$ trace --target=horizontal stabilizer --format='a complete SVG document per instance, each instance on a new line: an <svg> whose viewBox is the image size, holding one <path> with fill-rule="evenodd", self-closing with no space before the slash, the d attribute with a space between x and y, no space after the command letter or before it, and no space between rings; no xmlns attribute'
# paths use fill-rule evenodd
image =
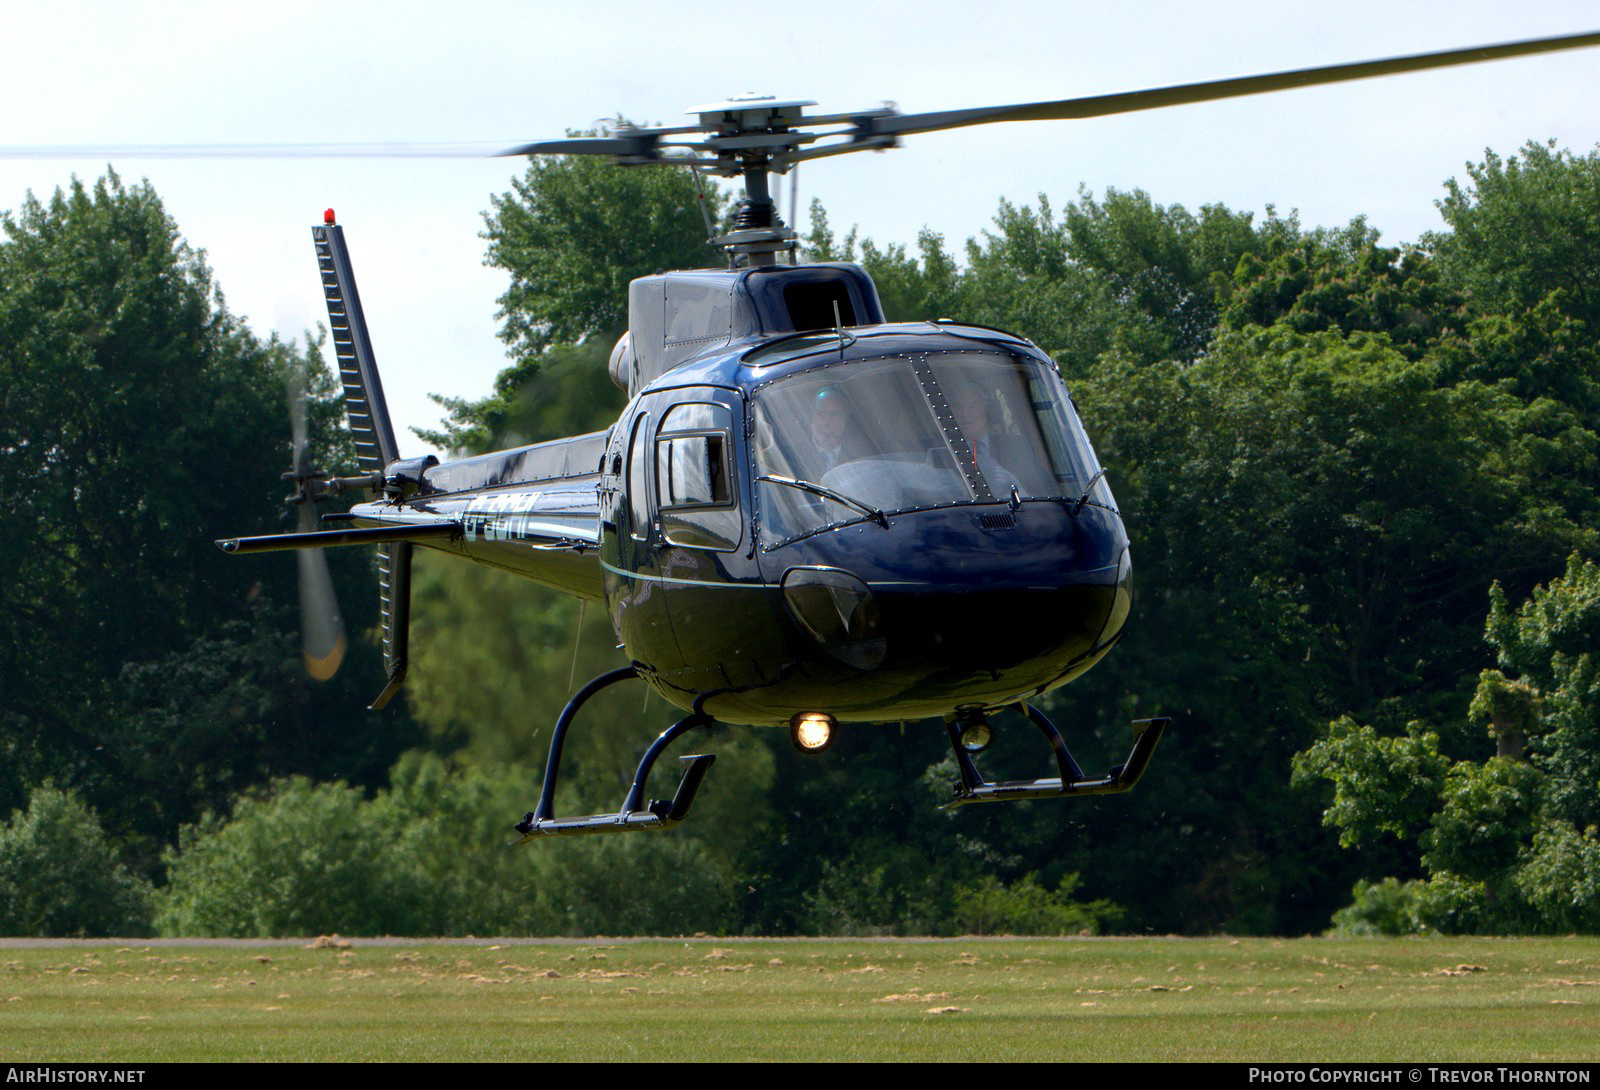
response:
<svg viewBox="0 0 1600 1090"><path fill-rule="evenodd" d="M452 520L405 524L374 527L258 536L217 540L217 544L225 553L240 554L274 551L419 541L458 538L462 532L462 525Z"/></svg>

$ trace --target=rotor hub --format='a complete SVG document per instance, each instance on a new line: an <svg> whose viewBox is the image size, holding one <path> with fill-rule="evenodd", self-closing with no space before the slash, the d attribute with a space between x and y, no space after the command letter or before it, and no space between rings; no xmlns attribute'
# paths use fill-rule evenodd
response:
<svg viewBox="0 0 1600 1090"><path fill-rule="evenodd" d="M687 112L699 118L701 128L708 133L704 147L717 157L703 168L709 173L743 178L745 194L738 205L729 231L712 241L724 249L734 267L774 263L784 254L794 261L798 235L784 223L768 188L768 172L786 172L792 165L792 153L815 137L794 128L803 122L803 108L816 104L809 100L778 100L773 96L748 93L723 102L691 107Z"/></svg>

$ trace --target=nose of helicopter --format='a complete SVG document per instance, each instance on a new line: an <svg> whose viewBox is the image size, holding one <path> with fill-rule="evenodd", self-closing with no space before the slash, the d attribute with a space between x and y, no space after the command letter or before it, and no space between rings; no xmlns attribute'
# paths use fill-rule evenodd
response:
<svg viewBox="0 0 1600 1090"><path fill-rule="evenodd" d="M835 666L854 674L853 687L878 706L890 701L911 714L933 714L965 702L999 702L1064 683L1091 667L1118 636L1129 611L1131 566L1125 534L1116 513L1086 506L1075 514L1060 503L1024 503L1019 509L959 507L895 517L887 529L870 522L819 535L768 555L788 562L782 579L787 607Z"/></svg>

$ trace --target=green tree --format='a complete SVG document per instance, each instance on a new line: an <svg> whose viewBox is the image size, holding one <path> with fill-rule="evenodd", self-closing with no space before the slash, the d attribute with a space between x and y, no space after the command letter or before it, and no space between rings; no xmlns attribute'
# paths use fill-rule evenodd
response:
<svg viewBox="0 0 1600 1090"><path fill-rule="evenodd" d="M1421 880L1358 884L1354 904L1335 918L1340 928L1404 930L1588 930L1600 925L1596 886L1583 870L1598 858L1595 836L1600 761L1586 653L1596 633L1585 601L1593 592L1593 573L1574 556L1566 572L1513 613L1500 585L1492 589L1488 639L1499 655L1499 668L1482 672L1466 715L1443 706L1434 720L1448 770L1422 811L1388 828L1410 851L1401 862ZM1517 500L1528 524L1596 526L1597 359L1588 330L1600 313L1592 260L1600 238L1600 160L1532 142L1517 156L1469 165L1467 183L1451 182L1440 209L1453 232L1429 237L1441 283L1466 301L1469 320L1443 337L1433 351L1443 381L1490 383L1522 401L1513 459L1523 468ZM1389 789L1372 772L1374 758L1398 740L1385 731L1364 726L1342 741L1336 731L1303 755L1298 773L1334 783L1336 804L1324 816L1347 843L1371 843L1370 815ZM1484 759L1484 738L1470 726L1486 726L1496 755ZM1582 532L1572 540L1587 551L1593 544ZM1528 581L1510 575L1510 585L1525 589Z"/></svg>
<svg viewBox="0 0 1600 1090"><path fill-rule="evenodd" d="M966 267L949 270L936 236L926 236L922 257L833 236L823 215L814 217L813 249L838 258L861 252L892 298L953 300L942 313L1018 330L1034 338L1061 362L1133 534L1139 592L1129 637L1105 667L1043 701L1089 753L1125 754L1127 718L1171 708L1181 723L1129 814L1090 806L1024 823L961 815L962 842L1012 880L1054 861L1064 822L1088 856L1073 859L1089 895L1128 904L1132 926L1294 931L1316 926L1353 875L1286 783L1290 759L1330 717L1352 710L1397 725L1467 700L1459 679L1478 659L1473 603L1497 576L1525 586L1590 535L1595 438L1572 408L1529 385L1527 397L1475 360L1494 351L1488 330L1468 341L1458 298L1421 251L1383 248L1362 220L1336 231L1302 231L1296 219L1159 206L1147 194L1110 192L1102 201L1084 194L1064 211L1005 203L984 240L968 243ZM834 867L858 878L848 915L909 918L887 891L921 904L889 853L856 843L834 854ZM946 873L959 883L971 861L951 861ZM1448 337L1461 347L1447 360L1434 353ZM1163 797L1145 813L1144 794Z"/></svg>
<svg viewBox="0 0 1600 1090"><path fill-rule="evenodd" d="M654 166L622 170L603 157L535 157L522 178L513 181L511 192L494 197L486 217L487 263L510 273L513 282L501 299L502 337L518 359L536 356L552 345L599 337L607 342L627 326L627 285L633 278L664 270L700 267L716 263L719 255L708 245L701 203L714 224L720 221L724 197L708 184L702 203L700 186L689 170Z"/></svg>
<svg viewBox="0 0 1600 1090"><path fill-rule="evenodd" d="M717 263L720 255L708 244L704 215L718 223L727 200L722 192L684 168L620 169L605 158L535 156L509 192L494 197L486 216L487 264L507 271L512 281L500 300L501 335L515 361L498 376L493 393L482 400L439 399L451 415L444 429L423 437L447 448L479 452L601 429L614 420L625 399L610 381L606 365L612 344L628 325L628 282L664 270L702 267Z"/></svg>
<svg viewBox="0 0 1600 1090"><path fill-rule="evenodd" d="M610 344L626 323L627 281L659 270L706 264L715 254L706 245L695 180L681 170L622 170L604 160L535 159L513 193L497 198L489 218L490 262L509 269L514 283L505 298L506 337L518 359L501 373L489 398L449 404L451 421L435 442L474 452L599 430L615 420L626 399L606 374ZM416 572L412 704L441 745L455 746L462 760L479 769L518 767L528 786L522 809L532 807L550 730L570 694L593 676L623 664L606 611L494 571L427 557ZM637 685L605 692L587 707L571 734L562 769L558 813L612 811L621 801L646 743L681 713ZM710 744L700 737L682 743L716 751L720 760L697 802L695 830L673 834L722 865L736 857L764 825L764 794L772 776L770 751L761 740L725 733ZM560 910L570 926L611 894L574 878L571 904ZM572 858L575 876L584 866L611 867L607 850L543 844L536 851ZM653 784L658 794L670 792L671 760L660 764ZM722 198L712 190L710 213L719 217ZM669 858L653 847L640 863Z"/></svg>
<svg viewBox="0 0 1600 1090"><path fill-rule="evenodd" d="M30 196L3 224L0 271L0 556L8 575L0 592L0 647L9 666L7 698L0 712L0 802L19 806L29 787L50 777L83 790L118 838L133 833L155 842L241 786L280 772L385 768L407 739L403 730L385 739L374 723L337 733L318 730L292 641L294 564L227 558L212 543L219 536L288 528L279 475L289 455L284 393L289 375L311 365L311 351L255 338L225 310L202 261L185 243L149 186L126 187L113 173L92 186L77 182L43 202ZM338 405L325 378L311 414L325 454ZM320 715L348 714L358 699L344 681ZM357 626L372 607L350 612Z"/></svg>
<svg viewBox="0 0 1600 1090"><path fill-rule="evenodd" d="M1438 208L1452 231L1428 237L1447 282L1468 296L1477 314L1510 313L1535 307L1554 292L1560 292L1560 309L1593 330L1600 321L1600 149L1579 157L1552 142L1525 144L1520 154L1504 158L1486 149L1484 162L1467 165L1467 182L1452 179Z"/></svg>
<svg viewBox="0 0 1600 1090"><path fill-rule="evenodd" d="M1444 370L1444 381L1474 380L1489 383L1499 383L1529 403L1544 398L1577 412L1581 423L1592 431L1600 420L1600 355L1584 323L1563 312L1554 293L1525 309L1470 318L1463 329L1444 336L1433 353Z"/></svg>
<svg viewBox="0 0 1600 1090"><path fill-rule="evenodd" d="M956 889L982 890L987 876L1015 890L1031 872L1044 891L1081 872L1084 897L1126 904L1133 928L1297 931L1320 925L1357 872L1288 780L1291 755L1314 742L1319 725L1348 712L1352 745L1363 722L1396 744L1371 760L1405 759L1378 811L1395 827L1439 811L1441 792L1497 800L1508 820L1519 814L1502 783L1449 776L1463 727L1428 725L1466 706L1482 652L1475 633L1481 596L1496 578L1521 592L1593 538L1596 438L1586 410L1582 324L1564 310L1545 317L1464 309L1461 281L1423 250L1383 247L1362 220L1335 231L1302 231L1296 219L1159 205L1143 192L1111 192L1055 209L1002 203L994 228L956 260L936 231L908 247L837 235L814 204L809 256L862 261L877 280L890 319L952 317L1019 330L1061 361L1132 531L1140 591L1130 635L1108 665L1043 701L1088 755L1123 756L1127 718L1168 709L1180 722L1137 797L1101 805L998 808L928 821L920 798L907 797L907 768L938 770L946 748L939 727L863 728L808 766L777 746L771 802L779 830L803 820L808 836L760 840L740 910L746 927L763 930L929 930L950 925ZM1425 849L1441 858L1471 840L1458 828L1429 842L1374 838L1385 872L1419 866ZM1437 912L1471 913L1471 881L1458 875ZM1549 839L1552 874L1583 854L1568 840ZM472 425L511 416L504 399Z"/></svg>
<svg viewBox="0 0 1600 1090"><path fill-rule="evenodd" d="M266 936L390 932L384 907L394 899L379 893L392 868L376 849L395 833L364 806L361 792L340 783L318 784L300 777L280 785L270 796L240 798L228 823L212 814L197 826L186 827L177 850L166 853L168 883L164 891L161 926L167 934L223 936Z"/></svg>
<svg viewBox="0 0 1600 1090"><path fill-rule="evenodd" d="M105 834L95 813L74 793L46 785L33 790L26 811L15 811L0 830L0 934L35 937L144 936L152 931L152 889L117 858L117 850Z"/></svg>
<svg viewBox="0 0 1600 1090"><path fill-rule="evenodd" d="M518 577L448 557L428 555L417 563L413 618L414 670L408 686L418 717L470 761L486 766L508 763L535 765L540 761L554 721L573 690L600 673L625 665L604 607L540 588ZM644 687L623 686L599 696L573 737L572 755L577 764L591 763L587 753L592 740L601 753L619 748L605 744L644 730L638 723ZM604 760L596 753L597 774L606 784L624 773L627 756ZM658 717L667 713L659 698L649 706ZM574 777L571 765L564 778Z"/></svg>
<svg viewBox="0 0 1600 1090"><path fill-rule="evenodd" d="M1384 333L1406 357L1418 360L1436 339L1458 322L1458 298L1440 285L1437 271L1424 252L1416 248L1387 248L1378 245L1378 232L1359 218L1343 229L1309 231L1294 240L1280 238L1268 252L1245 254L1238 263L1221 314L1221 324L1232 329L1279 324L1302 333L1333 331L1346 334L1362 331Z"/></svg>
<svg viewBox="0 0 1600 1090"><path fill-rule="evenodd" d="M160 923L165 934L211 936L271 936L328 933L429 935L551 933L560 929L560 917L541 891L550 868L535 853L499 851L510 838L508 817L519 802L520 785L513 776L463 769L434 756L415 753L401 759L391 773L392 786L369 799L344 783L315 783L300 777L278 782L269 792L241 798L226 820L215 814L185 829L179 846L167 854L169 881L161 896Z"/></svg>
<svg viewBox="0 0 1600 1090"><path fill-rule="evenodd" d="M1530 520L1528 507L1538 501L1536 481L1555 464L1581 463L1591 452L1587 438L1556 431L1548 461L1528 459L1523 442L1537 418L1510 394L1472 382L1440 387L1434 365L1408 361L1379 336L1300 335L1279 328L1218 338L1204 362L1148 368L1110 360L1078 393L1086 414L1097 424L1125 511L1142 528L1141 557L1154 550L1165 565L1160 584L1171 594L1199 593L1209 603L1207 627L1232 616L1248 625L1240 644L1285 657L1310 655L1314 668L1294 682L1269 659L1268 670L1298 688L1308 685L1328 711L1372 708L1415 689L1419 669L1439 677L1437 662L1454 660L1455 672L1476 653L1475 641L1459 627L1471 615L1461 593L1482 593L1496 576L1546 569L1587 532L1557 510ZM1313 578L1330 557L1340 557L1339 580Z"/></svg>
<svg viewBox="0 0 1600 1090"><path fill-rule="evenodd" d="M1298 223L1271 216L1257 228L1250 213L1235 213L1220 205L1206 206L1196 216L1179 205L1159 206L1146 193L1109 190L1102 202L1085 191L1058 216L1042 194L1037 208L1001 200L993 229L967 243L964 269L946 251L942 236L928 229L920 233L915 253L897 244L881 246L853 230L840 242L819 203L814 202L807 254L817 259L860 260L877 282L889 321L910 321L946 317L1005 327L1027 334L1050 353L1070 378L1087 373L1098 356L1114 346L1138 361L1194 360L1209 342L1236 268L1244 256L1280 250L1298 236Z"/></svg>
<svg viewBox="0 0 1600 1090"><path fill-rule="evenodd" d="M1122 913L1119 908L1105 901L1081 902L1071 896L1080 882L1077 874L1064 875L1055 891L1049 890L1039 884L1035 875L1028 873L1007 888L991 875L973 887L964 887L956 891L954 919L959 932L972 934L1055 935L1096 934Z"/></svg>
<svg viewBox="0 0 1600 1090"><path fill-rule="evenodd" d="M861 263L875 281L887 320L891 322L925 321L960 314L965 304L960 271L951 255L945 251L943 237L925 228L918 236L916 258L911 257L905 247L895 244L880 249L870 238L862 243Z"/></svg>
<svg viewBox="0 0 1600 1090"><path fill-rule="evenodd" d="M1339 828L1341 845L1348 848L1368 843L1383 833L1402 838L1426 822L1437 806L1451 761L1439 752L1439 736L1413 721L1402 736L1386 737L1346 716L1332 722L1318 743L1295 758L1295 774L1301 782L1313 777L1323 777L1334 784L1334 800L1324 814L1324 823Z"/></svg>
<svg viewBox="0 0 1600 1090"><path fill-rule="evenodd" d="M523 799L501 815L505 827L534 806L553 725L571 693L594 676L625 664L604 606L563 596L507 574L431 555L418 565L415 589L413 670L408 685L416 715L464 764L482 770L517 769L525 786ZM556 810L563 815L614 811L621 804L647 743L683 713L640 684L615 686L586 705L567 737ZM718 759L696 803L693 822L671 836L698 840L719 860L731 866L764 832L768 819L767 792L774 778L772 751L762 733L745 728L721 728L711 735L698 730L678 743L655 767L650 797L667 797L676 785L675 753L716 752Z"/></svg>
<svg viewBox="0 0 1600 1090"><path fill-rule="evenodd" d="M1502 703L1486 695L1507 686L1506 673L1512 674L1528 692L1520 716L1530 761L1548 774L1547 799L1553 815L1583 830L1600 823L1600 685L1594 653L1600 645L1600 566L1575 556L1569 559L1565 573L1542 588L1536 588L1527 601L1513 613L1501 588L1493 589L1486 636L1498 659L1498 670L1484 672L1472 710L1473 718L1499 734L1506 733L1505 715L1495 716Z"/></svg>
<svg viewBox="0 0 1600 1090"><path fill-rule="evenodd" d="M1423 879L1402 884L1396 879L1357 885L1354 904L1335 918L1336 925L1348 931L1552 932L1600 930L1600 837L1600 685L1592 655L1600 629L1600 567L1574 555L1563 574L1513 612L1498 584L1493 589L1486 637L1497 653L1499 668L1483 671L1468 719L1486 732L1463 738L1453 758L1429 751L1427 776L1410 775L1391 755L1405 744L1345 720L1295 762L1298 777L1331 781L1336 803L1323 816L1353 846L1385 833L1416 844ZM1436 747L1440 736L1427 733L1429 747ZM1484 759L1487 741L1498 751Z"/></svg>
<svg viewBox="0 0 1600 1090"><path fill-rule="evenodd" d="M479 453L600 430L615 422L626 402L626 394L611 381L607 367L612 342L596 337L579 345L556 344L535 355L525 356L499 372L492 395L479 400L436 398L450 413L443 431L422 433L423 438L447 449Z"/></svg>
<svg viewBox="0 0 1600 1090"><path fill-rule="evenodd" d="M1218 321L1218 294L1243 257L1262 248L1263 234L1276 235L1285 226L1273 218L1260 231L1252 226L1252 215L1216 205L1204 206L1196 216L1179 205L1159 206L1144 191L1123 192L1108 190L1102 203L1086 192L1065 210L1069 257L1100 275L1129 318L1118 325L1124 350L1145 359L1195 360L1205 348Z"/></svg>
<svg viewBox="0 0 1600 1090"><path fill-rule="evenodd" d="M1131 531L1138 589L1128 635L1109 662L1047 704L1051 709L1089 708L1101 751L1125 750L1125 718L1169 709L1179 722L1140 792L1161 793L1162 820L1133 854L1124 831L1100 812L1084 816L1094 859L1075 861L1090 895L1126 904L1136 925L1281 931L1314 928L1355 876L1287 783L1291 756L1315 741L1318 726L1346 712L1396 735L1407 721L1463 708L1472 693L1462 682L1482 662L1473 605L1496 578L1525 582L1550 568L1590 531L1542 493L1552 466L1581 464L1593 451L1588 438L1562 429L1538 437L1550 450L1533 451L1537 414L1506 390L1470 382L1441 386L1436 363L1409 360L1379 334L1300 333L1277 327L1217 335L1204 358L1187 365L1105 357L1074 391ZM1152 872L1185 891L1175 899L1148 887Z"/></svg>
<svg viewBox="0 0 1600 1090"><path fill-rule="evenodd" d="M714 853L691 836L639 835L611 841L586 837L506 851L510 823L529 791L526 770L512 765L486 771L427 755L410 754L395 765L391 787L370 798L341 783L316 783L300 778L278 782L269 793L241 799L227 820L215 815L185 829L179 848L167 854L170 880L160 899L162 932L180 935L280 936L324 933L434 935L658 934L726 931L732 922L735 883Z"/></svg>
<svg viewBox="0 0 1600 1090"><path fill-rule="evenodd" d="M963 316L970 320L1022 332L1053 357L1069 380L1087 373L1100 355L1112 346L1118 325L1119 304L1112 286L1096 271L1073 259L1067 225L1057 220L1048 198L1041 194L1037 209L1001 200L993 228L967 244Z"/></svg>

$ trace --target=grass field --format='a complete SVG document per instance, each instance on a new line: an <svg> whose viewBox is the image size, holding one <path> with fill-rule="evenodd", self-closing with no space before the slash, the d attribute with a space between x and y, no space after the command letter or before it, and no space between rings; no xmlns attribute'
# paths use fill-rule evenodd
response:
<svg viewBox="0 0 1600 1090"><path fill-rule="evenodd" d="M441 943L206 945L72 944L0 947L0 1061L324 1060L335 1061L594 1060L1061 1060L1535 1061L1600 1059L1600 939L1267 940L1226 939L696 940Z"/></svg>

